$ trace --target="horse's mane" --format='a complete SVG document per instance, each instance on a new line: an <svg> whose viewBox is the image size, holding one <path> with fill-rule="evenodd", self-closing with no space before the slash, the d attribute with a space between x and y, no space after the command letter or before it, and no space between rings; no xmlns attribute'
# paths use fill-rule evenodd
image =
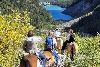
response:
<svg viewBox="0 0 100 67"><path fill-rule="evenodd" d="M51 49L52 48L47 48L43 50L46 51L52 52Z"/></svg>
<svg viewBox="0 0 100 67"><path fill-rule="evenodd" d="M29 54L22 57L21 62L20 62L20 67L31 67L32 64L34 66L33 61L36 61L39 58L34 53ZM35 64L36 65L36 64ZM35 67L36 67L36 66Z"/></svg>
<svg viewBox="0 0 100 67"><path fill-rule="evenodd" d="M44 49L44 52L47 51L51 53L52 54L53 54L51 48L48 48Z"/></svg>

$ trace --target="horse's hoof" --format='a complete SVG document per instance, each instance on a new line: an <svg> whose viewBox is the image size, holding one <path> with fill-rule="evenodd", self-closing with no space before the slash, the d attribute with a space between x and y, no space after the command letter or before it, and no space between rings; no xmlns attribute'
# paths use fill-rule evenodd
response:
<svg viewBox="0 0 100 67"><path fill-rule="evenodd" d="M74 58L70 59L73 61L74 61Z"/></svg>

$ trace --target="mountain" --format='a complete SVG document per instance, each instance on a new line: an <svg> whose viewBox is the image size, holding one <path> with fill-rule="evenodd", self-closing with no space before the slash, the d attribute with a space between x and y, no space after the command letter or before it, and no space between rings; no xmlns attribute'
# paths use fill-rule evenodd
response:
<svg viewBox="0 0 100 67"><path fill-rule="evenodd" d="M91 11L98 5L100 1L96 0L77 0L77 1L70 6L71 7L66 8L66 10L61 13L65 14L70 15L74 17L78 17L87 13Z"/></svg>
<svg viewBox="0 0 100 67"><path fill-rule="evenodd" d="M77 17L77 18L65 23L63 24L67 26L66 27L65 29L68 29L68 24L70 28L71 28L76 32L85 33L93 35L96 35L98 31L99 34L100 32L100 1L98 0L87 0L89 1L85 0L80 1L79 3L77 3L70 7L66 10L65 9L64 13L72 15L74 18Z"/></svg>
<svg viewBox="0 0 100 67"><path fill-rule="evenodd" d="M86 15L84 16L86 17L81 18L75 25L75 23L71 25L71 28L75 30L73 31L79 32L88 33L89 34L96 35L98 31L99 34L100 32L100 5L98 5L94 10ZM92 14L91 15L91 13L92 13ZM89 16L89 14L90 14L90 15Z"/></svg>

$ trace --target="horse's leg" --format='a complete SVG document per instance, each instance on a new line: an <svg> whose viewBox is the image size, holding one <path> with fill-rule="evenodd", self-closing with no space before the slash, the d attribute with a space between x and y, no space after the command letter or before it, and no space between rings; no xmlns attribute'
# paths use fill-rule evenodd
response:
<svg viewBox="0 0 100 67"><path fill-rule="evenodd" d="M78 53L78 46L76 44L75 51L75 55L79 54Z"/></svg>
<svg viewBox="0 0 100 67"><path fill-rule="evenodd" d="M59 41L58 52L60 55L61 53L62 46L63 44L63 40L61 38Z"/></svg>
<svg viewBox="0 0 100 67"><path fill-rule="evenodd" d="M60 55L61 53L61 49L59 49Z"/></svg>
<svg viewBox="0 0 100 67"><path fill-rule="evenodd" d="M61 49L58 49L58 53L61 54Z"/></svg>
<svg viewBox="0 0 100 67"><path fill-rule="evenodd" d="M70 57L73 62L74 59L74 44L72 44L71 51Z"/></svg>

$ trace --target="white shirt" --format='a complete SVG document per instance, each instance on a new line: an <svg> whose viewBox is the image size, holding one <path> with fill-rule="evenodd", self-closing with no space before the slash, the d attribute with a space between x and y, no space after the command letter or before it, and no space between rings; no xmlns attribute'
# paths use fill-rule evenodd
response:
<svg viewBox="0 0 100 67"><path fill-rule="evenodd" d="M56 39L54 37L53 40L53 45L57 45Z"/></svg>
<svg viewBox="0 0 100 67"><path fill-rule="evenodd" d="M55 38L53 38L53 51L55 51L55 46L57 46L57 43Z"/></svg>
<svg viewBox="0 0 100 67"><path fill-rule="evenodd" d="M26 37L26 41L32 41L36 38L32 37L28 37L27 39Z"/></svg>
<svg viewBox="0 0 100 67"><path fill-rule="evenodd" d="M59 37L60 37L61 33L59 31L55 31L54 34L54 36Z"/></svg>

